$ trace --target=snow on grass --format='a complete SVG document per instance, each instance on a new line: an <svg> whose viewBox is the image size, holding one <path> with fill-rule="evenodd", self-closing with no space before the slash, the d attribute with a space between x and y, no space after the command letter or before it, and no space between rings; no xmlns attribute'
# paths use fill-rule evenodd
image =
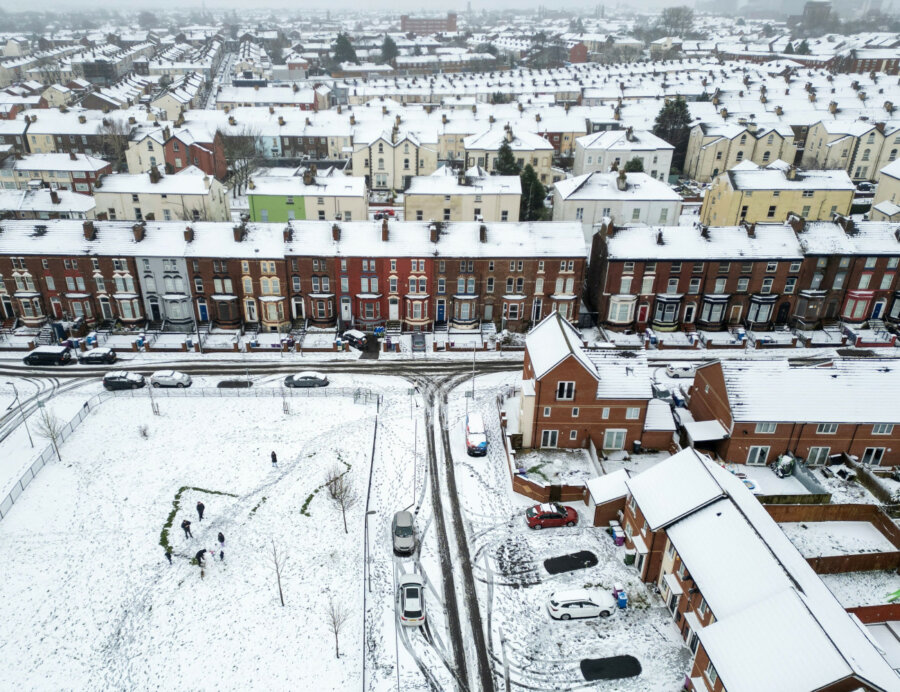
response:
<svg viewBox="0 0 900 692"><path fill-rule="evenodd" d="M877 570L879 571L853 572L820 575L822 579L844 608L886 604L890 595L900 590L900 577L895 570Z"/></svg>
<svg viewBox="0 0 900 692"><path fill-rule="evenodd" d="M361 604L363 503L348 515L349 534L344 533L340 512L324 493L317 494L304 517L300 507L333 464L350 463L349 481L364 494L376 408L345 398L291 400L293 415L284 415L280 399L168 399L160 402L161 416L151 416L147 399L116 398L101 404L63 446L63 462L48 465L0 525L0 559L4 565L4 598L0 603L0 617L7 625L0 649L6 656L0 675L2 688L89 689L315 688L341 690L357 686L361 675ZM342 658L335 659L333 637L326 627L325 608L331 594L353 613L341 634ZM183 485L236 494L236 498L186 489L172 525L173 565L166 563L159 541L176 494ZM208 557L204 577L191 561L200 548L217 550L217 532L225 533L225 562ZM282 579L287 607L280 606L271 559L272 541L287 559ZM185 517L193 522L194 539L186 539L179 526ZM201 524L194 508L200 498L207 507ZM278 452L279 468L271 468L270 451ZM140 436L138 425L148 425L149 438Z"/></svg>
<svg viewBox="0 0 900 692"><path fill-rule="evenodd" d="M826 521L824 522L785 522L778 525L803 556L809 558L816 557L881 552L892 552L898 549L871 523L864 521Z"/></svg>
<svg viewBox="0 0 900 692"><path fill-rule="evenodd" d="M558 484L581 485L591 478L595 477L599 474L586 449L557 449L555 450L532 450L523 454L517 454L516 459L520 468L526 468L526 477L544 484Z"/></svg>
<svg viewBox="0 0 900 692"><path fill-rule="evenodd" d="M485 416L489 445L486 458L467 457L464 444L465 384L453 391L449 398L448 424L460 499L468 527L468 535L482 618L489 625L490 651L496 675L501 675L504 649L515 689L518 683L543 691L587 686L579 668L581 659L630 654L639 659L644 671L636 678L603 682L603 689L630 691L679 689L691 657L661 600L640 582L635 568L624 564L625 553L602 529L591 527L591 510L581 502L567 502L580 513L579 527L530 531L525 524L524 509L536 502L513 492L502 446L496 403L497 391L516 382L517 372L477 377L475 407ZM630 600L629 608L606 619L563 622L553 621L546 612L546 600L554 590L585 588L607 591L616 583L624 585ZM597 566L552 576L544 569L543 560L587 549L599 557Z"/></svg>

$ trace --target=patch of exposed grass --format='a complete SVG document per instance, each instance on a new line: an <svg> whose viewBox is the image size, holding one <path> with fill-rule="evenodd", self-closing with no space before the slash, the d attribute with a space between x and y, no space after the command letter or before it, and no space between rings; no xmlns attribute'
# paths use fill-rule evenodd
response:
<svg viewBox="0 0 900 692"><path fill-rule="evenodd" d="M169 532L180 508L181 495L188 490L214 495L236 497L236 494L220 491L212 490L190 486L182 486L176 493L172 503L172 508L162 529L159 544L167 550L172 550L169 540Z"/></svg>

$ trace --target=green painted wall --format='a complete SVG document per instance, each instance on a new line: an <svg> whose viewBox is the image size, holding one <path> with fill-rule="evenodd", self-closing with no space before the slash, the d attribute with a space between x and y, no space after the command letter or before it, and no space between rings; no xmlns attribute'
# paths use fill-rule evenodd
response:
<svg viewBox="0 0 900 692"><path fill-rule="evenodd" d="M295 220L306 220L305 205L305 198L301 196L293 196L293 204L287 204L287 196L257 195L250 192L248 196L250 220L256 222L268 221L273 222L287 222L289 218L289 211L293 211ZM267 219L263 218L263 209L268 212Z"/></svg>

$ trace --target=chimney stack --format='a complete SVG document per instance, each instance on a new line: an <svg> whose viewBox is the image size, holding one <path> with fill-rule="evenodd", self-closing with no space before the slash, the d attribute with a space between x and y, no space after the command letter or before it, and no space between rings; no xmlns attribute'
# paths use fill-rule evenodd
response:
<svg viewBox="0 0 900 692"><path fill-rule="evenodd" d="M389 238L389 230L387 217L382 220L381 234L382 238L382 242L387 242Z"/></svg>
<svg viewBox="0 0 900 692"><path fill-rule="evenodd" d="M70 150L69 155L70 160L77 160L77 155L75 152L71 152Z"/></svg>
<svg viewBox="0 0 900 692"><path fill-rule="evenodd" d="M481 224L479 228L479 242L483 244L487 242L487 228L485 224Z"/></svg>
<svg viewBox="0 0 900 692"><path fill-rule="evenodd" d="M601 235L601 237L608 238L614 237L616 232L616 228L614 225L612 217L604 217L599 232Z"/></svg>
<svg viewBox="0 0 900 692"><path fill-rule="evenodd" d="M437 243L438 241L439 232L437 224L433 223L429 226L430 236L430 242Z"/></svg>
<svg viewBox="0 0 900 692"><path fill-rule="evenodd" d="M151 184L157 184L162 177L155 163L151 168L149 174Z"/></svg>
<svg viewBox="0 0 900 692"><path fill-rule="evenodd" d="M289 222L288 222L283 230L283 242L288 243L292 242L293 238L293 228Z"/></svg>
<svg viewBox="0 0 900 692"><path fill-rule="evenodd" d="M88 221L83 222L83 230L84 238L89 241L95 240L96 234L96 230L93 221Z"/></svg>
<svg viewBox="0 0 900 692"><path fill-rule="evenodd" d="M312 172L309 168L306 168L303 173L303 183L308 186L313 184L314 180Z"/></svg>
<svg viewBox="0 0 900 692"><path fill-rule="evenodd" d="M801 233L805 230L806 222L804 217L793 214L789 214L788 218L788 222L792 228L795 233Z"/></svg>
<svg viewBox="0 0 900 692"><path fill-rule="evenodd" d="M141 242L145 236L145 227L142 223L137 223L132 226L134 241L137 243Z"/></svg>
<svg viewBox="0 0 900 692"><path fill-rule="evenodd" d="M245 226L243 223L240 225L233 226L233 236L234 242L238 243L243 241L245 232Z"/></svg>
<svg viewBox="0 0 900 692"><path fill-rule="evenodd" d="M785 174L787 179L792 181L796 180L797 174L797 168L792 164L787 170Z"/></svg>
<svg viewBox="0 0 900 692"><path fill-rule="evenodd" d="M279 126L283 126L285 125L285 121L283 116L279 114L278 118L278 122Z"/></svg>
<svg viewBox="0 0 900 692"><path fill-rule="evenodd" d="M194 231L191 226L187 226L184 230L184 238L186 243L192 243L194 239Z"/></svg>
<svg viewBox="0 0 900 692"><path fill-rule="evenodd" d="M630 142L634 141L634 135L633 128L631 127L627 127L626 130L625 134L626 140Z"/></svg>
<svg viewBox="0 0 900 692"><path fill-rule="evenodd" d="M442 115L442 124L446 125L448 122L448 118L445 112Z"/></svg>
<svg viewBox="0 0 900 692"><path fill-rule="evenodd" d="M619 173L616 179L616 183L618 190L623 191L627 190L627 182L626 173L624 167Z"/></svg>
<svg viewBox="0 0 900 692"><path fill-rule="evenodd" d="M756 238L755 230L756 226L755 222L750 223L743 221L741 225L743 226L749 238Z"/></svg>
<svg viewBox="0 0 900 692"><path fill-rule="evenodd" d="M334 242L339 242L341 238L341 227L337 224L333 224L332 229L332 236Z"/></svg>
<svg viewBox="0 0 900 692"><path fill-rule="evenodd" d="M60 199L57 191L51 188L50 192L50 196L52 204L56 205L60 204Z"/></svg>

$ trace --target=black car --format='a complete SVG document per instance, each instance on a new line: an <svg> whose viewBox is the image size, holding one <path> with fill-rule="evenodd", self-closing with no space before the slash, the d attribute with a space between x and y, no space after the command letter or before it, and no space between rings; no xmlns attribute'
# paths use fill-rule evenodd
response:
<svg viewBox="0 0 900 692"><path fill-rule="evenodd" d="M116 362L117 358L115 351L110 348L98 348L84 352L78 356L78 362L85 364L111 364Z"/></svg>
<svg viewBox="0 0 900 692"><path fill-rule="evenodd" d="M284 381L285 387L298 388L324 387L330 383L326 375L314 372L306 371L287 376Z"/></svg>
<svg viewBox="0 0 900 692"><path fill-rule="evenodd" d="M71 349L67 346L56 346L47 345L36 347L23 358L23 362L27 365L64 365L72 362L72 358Z"/></svg>
<svg viewBox="0 0 900 692"><path fill-rule="evenodd" d="M343 340L347 342L352 346L360 350L366 350L367 344L367 334L358 330L347 330L342 335Z"/></svg>
<svg viewBox="0 0 900 692"><path fill-rule="evenodd" d="M124 390L141 388L146 385L146 381L143 375L127 371L119 371L106 374L103 379L103 385L106 390Z"/></svg>

